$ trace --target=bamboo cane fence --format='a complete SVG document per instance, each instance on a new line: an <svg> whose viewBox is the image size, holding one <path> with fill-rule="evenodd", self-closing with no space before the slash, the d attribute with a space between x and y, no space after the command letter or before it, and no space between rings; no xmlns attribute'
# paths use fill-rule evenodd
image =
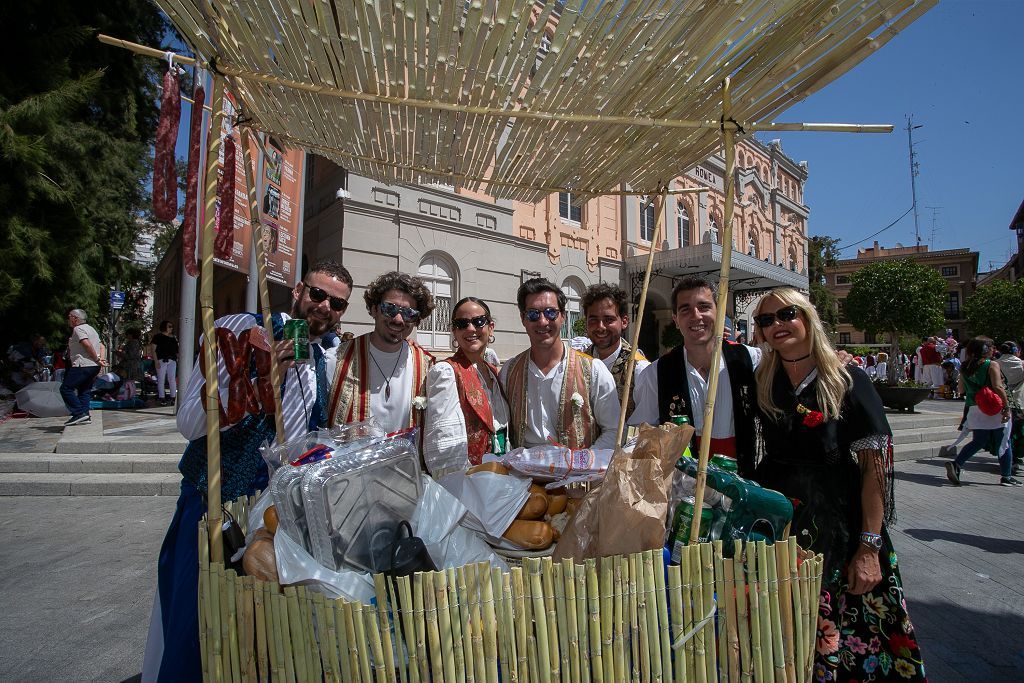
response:
<svg viewBox="0 0 1024 683"><path fill-rule="evenodd" d="M793 537L776 543L734 541L733 557L725 558L721 541L686 546L680 564L665 566L658 550L581 562L528 557L523 566L504 571L485 563L397 578L375 575L373 605L329 598L304 586L282 586L235 573L210 559L206 519L200 523L199 630L205 681L342 681L354 683L472 681L484 683L661 681L800 682L811 680L823 557L801 550ZM226 505L244 526L247 500Z"/></svg>

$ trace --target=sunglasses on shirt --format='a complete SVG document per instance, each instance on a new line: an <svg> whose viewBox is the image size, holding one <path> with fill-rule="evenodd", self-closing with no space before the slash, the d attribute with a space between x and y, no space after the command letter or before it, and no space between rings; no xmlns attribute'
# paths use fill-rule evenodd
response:
<svg viewBox="0 0 1024 683"><path fill-rule="evenodd" d="M471 325L477 329L481 329L487 326L491 321L490 317L486 315L481 315L470 318L456 318L452 320L452 327L457 330L465 330Z"/></svg>
<svg viewBox="0 0 1024 683"><path fill-rule="evenodd" d="M391 318L400 313L404 322L409 323L417 322L420 318L420 312L416 309L408 307L403 307L390 302L382 302L378 304L378 308L382 315L387 318Z"/></svg>
<svg viewBox="0 0 1024 683"><path fill-rule="evenodd" d="M303 283L303 286L308 289L310 299L315 303L321 303L326 300L330 301L329 305L332 310L343 313L347 308L349 302L345 299L339 297L331 296L323 289Z"/></svg>
<svg viewBox="0 0 1024 683"><path fill-rule="evenodd" d="M798 311L796 306L791 305L779 309L773 313L765 313L754 316L753 319L756 325L761 328L767 328L772 326L776 320L783 322L789 322L796 319Z"/></svg>
<svg viewBox="0 0 1024 683"><path fill-rule="evenodd" d="M527 309L524 314L528 321L532 322L536 322L540 320L542 315L549 321L553 321L557 319L560 313L559 309L551 307L549 307L542 310L536 309Z"/></svg>

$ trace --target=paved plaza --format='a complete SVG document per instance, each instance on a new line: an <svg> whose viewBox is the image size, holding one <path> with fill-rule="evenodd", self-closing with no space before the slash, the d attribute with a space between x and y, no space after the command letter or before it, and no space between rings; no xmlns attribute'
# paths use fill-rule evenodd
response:
<svg viewBox="0 0 1024 683"><path fill-rule="evenodd" d="M0 645L0 681L126 681L139 674L154 589L157 553L177 499L166 495L109 496L27 495L2 497L6 512L0 520L0 624L5 637ZM982 453L966 466L963 487L955 488L945 480L944 461L932 456L896 462L898 521L891 532L900 560L910 613L916 627L931 681L1024 681L1024 512L1024 490L999 487L994 457ZM151 441L171 438L174 426L169 409L149 409L138 412L106 412L100 429L82 439ZM0 425L0 452L51 453L61 441L63 419L8 420ZM926 427L927 433L953 433L962 403L928 401L917 415L890 416L895 428L910 435L909 425L943 422L946 427ZM908 444L902 448L905 454L931 452ZM139 459L147 454L127 454L123 457ZM106 457L119 457L116 447Z"/></svg>

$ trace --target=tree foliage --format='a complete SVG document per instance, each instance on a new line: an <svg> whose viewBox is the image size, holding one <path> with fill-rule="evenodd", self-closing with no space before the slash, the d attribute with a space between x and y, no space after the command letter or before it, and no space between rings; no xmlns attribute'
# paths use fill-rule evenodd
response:
<svg viewBox="0 0 1024 683"><path fill-rule="evenodd" d="M964 310L970 329L974 334L989 336L998 342L1024 339L1024 279L1013 283L1003 280L979 287L974 294L965 301Z"/></svg>
<svg viewBox="0 0 1024 683"><path fill-rule="evenodd" d="M838 307L836 298L826 285L826 270L836 265L840 251L837 249L838 239L825 236L813 236L808 239L808 261L809 299L816 309L822 322L829 333L834 332L838 323Z"/></svg>
<svg viewBox="0 0 1024 683"><path fill-rule="evenodd" d="M168 26L154 6L143 0L53 0L43 3L4 3L0 17L8 30L0 51L7 66L0 71L0 207L0 314L6 323L0 329L0 344L6 344L38 331L54 341L66 335L65 310L74 307L84 308L93 320L104 320L108 309L108 290L120 276L124 282L142 279L116 255L131 255L139 227L137 221L149 201L145 183L151 168L151 146L157 118L156 84L161 65L158 60L139 59L129 52L99 43L94 37L99 31L149 45L160 45Z"/></svg>
<svg viewBox="0 0 1024 683"><path fill-rule="evenodd" d="M947 284L935 269L918 264L908 258L875 262L851 274L851 290L846 299L846 309L852 324L858 329L871 333L889 332L891 339L902 334L922 336L933 333L945 327L944 310Z"/></svg>

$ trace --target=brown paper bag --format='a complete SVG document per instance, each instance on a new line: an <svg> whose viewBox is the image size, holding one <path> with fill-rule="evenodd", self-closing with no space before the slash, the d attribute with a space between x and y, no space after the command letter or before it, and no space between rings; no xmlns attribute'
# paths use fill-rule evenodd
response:
<svg viewBox="0 0 1024 683"><path fill-rule="evenodd" d="M617 451L600 486L588 493L555 547L553 559L573 558L576 562L585 559L661 548L664 542L670 488L674 467L695 432L692 426L665 425L658 427L642 425L635 450L630 454Z"/></svg>

